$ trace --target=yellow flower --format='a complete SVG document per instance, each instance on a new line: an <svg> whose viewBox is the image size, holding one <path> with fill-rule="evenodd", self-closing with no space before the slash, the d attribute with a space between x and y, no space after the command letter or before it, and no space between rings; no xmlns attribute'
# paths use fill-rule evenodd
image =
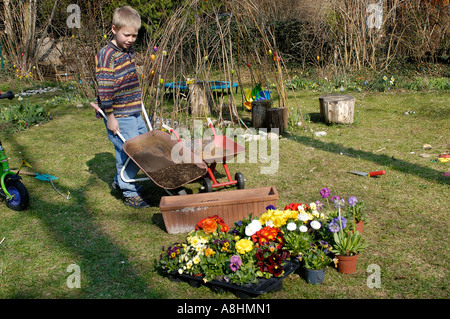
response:
<svg viewBox="0 0 450 319"><path fill-rule="evenodd" d="M335 258L332 260L334 263L336 269L338 264L338 261L339 263L338 258Z"/></svg>
<svg viewBox="0 0 450 319"><path fill-rule="evenodd" d="M200 263L200 259L199 255L196 255L192 260L194 264L199 264Z"/></svg>
<svg viewBox="0 0 450 319"><path fill-rule="evenodd" d="M245 254L245 253L250 251L253 250L253 242L250 240L246 239L242 239L238 241L235 246L236 250L239 254Z"/></svg>

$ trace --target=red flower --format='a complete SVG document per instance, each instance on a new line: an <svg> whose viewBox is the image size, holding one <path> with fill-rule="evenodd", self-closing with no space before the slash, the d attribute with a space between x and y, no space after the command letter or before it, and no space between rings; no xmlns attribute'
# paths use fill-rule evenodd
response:
<svg viewBox="0 0 450 319"><path fill-rule="evenodd" d="M282 233L279 229L274 227L266 226L254 234L252 237L253 242L258 243L260 247L261 246L267 246L271 243L277 244L276 248L277 250L282 248L284 244L284 238Z"/></svg>
<svg viewBox="0 0 450 319"><path fill-rule="evenodd" d="M297 203L292 203L290 204L286 206L285 206L284 210L290 209L291 210L298 210L298 207L303 206L305 210L309 210L309 206L307 204Z"/></svg>
<svg viewBox="0 0 450 319"><path fill-rule="evenodd" d="M282 275L283 273L283 267L280 265L269 265L268 268L268 272L272 274L274 277L278 277Z"/></svg>
<svg viewBox="0 0 450 319"><path fill-rule="evenodd" d="M285 206L284 210L289 210L287 209L294 210L298 210L298 206L302 204L296 203L292 203L290 204L286 206Z"/></svg>

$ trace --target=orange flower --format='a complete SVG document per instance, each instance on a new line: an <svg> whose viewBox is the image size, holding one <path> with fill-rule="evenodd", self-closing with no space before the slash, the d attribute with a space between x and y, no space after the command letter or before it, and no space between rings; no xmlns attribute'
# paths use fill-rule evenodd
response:
<svg viewBox="0 0 450 319"><path fill-rule="evenodd" d="M202 230L206 232L207 233L211 233L217 230L217 229L221 231L222 232L228 232L229 228L224 222L222 218L221 218L216 215L214 215L214 216L203 219L198 222L195 228L197 230Z"/></svg>
<svg viewBox="0 0 450 319"><path fill-rule="evenodd" d="M208 257L209 257L215 254L215 251L213 249L209 248L208 247L205 251L205 256Z"/></svg>
<svg viewBox="0 0 450 319"><path fill-rule="evenodd" d="M209 219L205 219L202 223L202 228L205 233L212 233L216 231L218 225L216 221L212 218L207 218Z"/></svg>

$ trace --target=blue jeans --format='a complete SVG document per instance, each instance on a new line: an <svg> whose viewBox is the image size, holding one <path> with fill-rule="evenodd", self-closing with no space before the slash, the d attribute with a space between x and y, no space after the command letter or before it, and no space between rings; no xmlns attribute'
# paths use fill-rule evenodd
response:
<svg viewBox="0 0 450 319"><path fill-rule="evenodd" d="M121 189L124 197L135 197L140 195L141 187L135 183L128 183L122 180L120 173L128 157L128 156L123 149L123 143L121 139L106 127L109 140L113 143L115 150L116 167L117 171L115 176L114 181ZM137 115L120 118L116 118L119 124L120 132L126 141L136 136L143 134L147 132L147 127L141 115L137 113ZM131 159L124 171L124 179L130 180L135 178L140 169ZM105 122L105 127L106 125L106 119Z"/></svg>

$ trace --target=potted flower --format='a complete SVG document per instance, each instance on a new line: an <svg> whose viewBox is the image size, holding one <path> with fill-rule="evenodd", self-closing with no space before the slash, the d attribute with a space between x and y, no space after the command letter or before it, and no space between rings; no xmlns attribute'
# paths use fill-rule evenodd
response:
<svg viewBox="0 0 450 319"><path fill-rule="evenodd" d="M354 221L355 229L356 230L360 232L361 234L363 233L364 223L367 219L365 211L365 206L363 201L359 201L356 197L352 196L348 198L348 206L346 206L346 209L349 217L351 216Z"/></svg>
<svg viewBox="0 0 450 319"><path fill-rule="evenodd" d="M324 280L325 272L326 267L330 264L332 260L328 253L331 251L327 250L332 247L325 241L321 240L321 241L315 243L311 243L309 251L303 256L303 262L304 272L305 278L308 283L314 284L322 284Z"/></svg>
<svg viewBox="0 0 450 319"><path fill-rule="evenodd" d="M346 224L347 220L341 215L341 208L344 204L344 200L339 200L334 203L338 209L338 217L334 219L330 222L329 229L333 234L334 243L332 252L336 254L338 261L337 267L339 272L344 273L354 273L356 270L357 261L360 252L366 248L366 245L362 243L362 237L359 231L350 231Z"/></svg>

